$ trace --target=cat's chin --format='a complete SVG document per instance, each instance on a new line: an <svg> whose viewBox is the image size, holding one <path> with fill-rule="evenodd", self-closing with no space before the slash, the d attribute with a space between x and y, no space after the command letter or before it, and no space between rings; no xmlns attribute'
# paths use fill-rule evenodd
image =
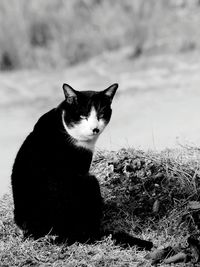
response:
<svg viewBox="0 0 200 267"><path fill-rule="evenodd" d="M88 150L89 150L93 151L95 146L95 144L97 140L98 136L92 136L90 137L78 139L74 139L76 140L75 145L76 143L76 146L84 148Z"/></svg>
<svg viewBox="0 0 200 267"><path fill-rule="evenodd" d="M79 142L94 143L97 141L98 136L94 136L92 135L90 136L89 136L81 138L76 138L78 139L74 138Z"/></svg>

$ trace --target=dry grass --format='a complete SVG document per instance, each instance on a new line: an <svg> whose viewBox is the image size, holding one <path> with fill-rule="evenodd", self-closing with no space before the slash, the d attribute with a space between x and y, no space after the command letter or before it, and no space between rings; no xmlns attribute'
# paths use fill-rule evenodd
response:
<svg viewBox="0 0 200 267"><path fill-rule="evenodd" d="M197 48L199 42L198 37L198 5L192 9L186 5L185 8L174 5L170 1L142 0L127 0L123 1L117 0L76 0L72 1L54 0L45 0L41 1L37 0L8 0L2 0L0 3L0 70L7 70L21 68L49 68L62 67L80 62L106 51L114 50L124 46L130 45L133 49L133 58L138 57L146 50L153 52L165 49L169 50L178 48L181 52L186 52ZM187 19L190 16L191 20Z"/></svg>
<svg viewBox="0 0 200 267"><path fill-rule="evenodd" d="M199 167L200 153L199 149L193 148L184 148L180 150L171 150L160 153L138 151L131 149L127 150L123 149L117 152L97 152L93 164L93 172L97 175L100 182L106 205L104 220L104 227L115 230L121 229L143 238L152 240L156 246L177 246L183 248L187 246L186 240L189 235L199 233L193 217L192 211L188 208L188 203L199 200L199 182L200 176ZM46 237L37 241L29 240L24 240L21 231L17 228L13 222L13 206L11 196L5 195L0 204L0 258L1 266L104 266L150 266L150 262L144 258L145 252L138 251L134 248L124 249L114 245L110 237L93 245L81 244L75 244L70 247L53 245L53 237ZM184 264L178 266L187 266Z"/></svg>
<svg viewBox="0 0 200 267"><path fill-rule="evenodd" d="M135 1L126 0L122 2L118 0L117 1L109 0L110 1L86 0L81 1L45 0L41 1L37 0L29 0L31 1L21 0L17 1L13 0L2 0L0 4L0 61L1 69L10 69L24 67L61 67L82 61L107 50L116 49L123 45L130 43L130 37L137 31L137 37L134 36L138 43L142 43L144 38L143 33L139 33L139 28L141 24L139 20L143 13L142 11L145 1L141 1L142 5L138 4L134 4ZM146 14L145 19L149 16Z"/></svg>

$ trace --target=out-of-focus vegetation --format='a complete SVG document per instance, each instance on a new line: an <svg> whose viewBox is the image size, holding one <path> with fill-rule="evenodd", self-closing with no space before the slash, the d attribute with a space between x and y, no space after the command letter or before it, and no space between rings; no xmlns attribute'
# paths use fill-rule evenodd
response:
<svg viewBox="0 0 200 267"><path fill-rule="evenodd" d="M169 49L177 49L184 51L195 49L198 44L197 35L199 28L198 17L199 1L195 0L191 1L151 0L76 0L72 1L56 0L1 0L0 5L0 70L6 70L24 68L49 68L62 67L74 64L88 59L105 51L113 50L127 45L133 47L133 57L139 56L146 51L154 52L160 49L165 50L165 46Z"/></svg>

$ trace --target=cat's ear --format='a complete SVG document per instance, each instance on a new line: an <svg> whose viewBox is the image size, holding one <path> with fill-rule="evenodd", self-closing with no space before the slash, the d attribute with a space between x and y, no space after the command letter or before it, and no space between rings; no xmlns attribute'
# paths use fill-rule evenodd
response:
<svg viewBox="0 0 200 267"><path fill-rule="evenodd" d="M77 95L75 90L69 85L64 83L63 85L63 89L66 100L69 104L73 103L75 99L76 100L77 99Z"/></svg>
<svg viewBox="0 0 200 267"><path fill-rule="evenodd" d="M108 88L103 91L104 95L108 96L112 102L112 100L115 94L118 87L118 84L116 83L112 85L108 87Z"/></svg>

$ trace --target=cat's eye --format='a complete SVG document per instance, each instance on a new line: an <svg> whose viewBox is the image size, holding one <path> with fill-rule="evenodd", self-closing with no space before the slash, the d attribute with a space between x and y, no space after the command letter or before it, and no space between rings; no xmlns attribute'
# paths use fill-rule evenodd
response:
<svg viewBox="0 0 200 267"><path fill-rule="evenodd" d="M87 119L87 117L83 115L80 115L80 118L83 119Z"/></svg>
<svg viewBox="0 0 200 267"><path fill-rule="evenodd" d="M98 115L99 120L100 119L104 118L105 114L103 113L102 113Z"/></svg>

